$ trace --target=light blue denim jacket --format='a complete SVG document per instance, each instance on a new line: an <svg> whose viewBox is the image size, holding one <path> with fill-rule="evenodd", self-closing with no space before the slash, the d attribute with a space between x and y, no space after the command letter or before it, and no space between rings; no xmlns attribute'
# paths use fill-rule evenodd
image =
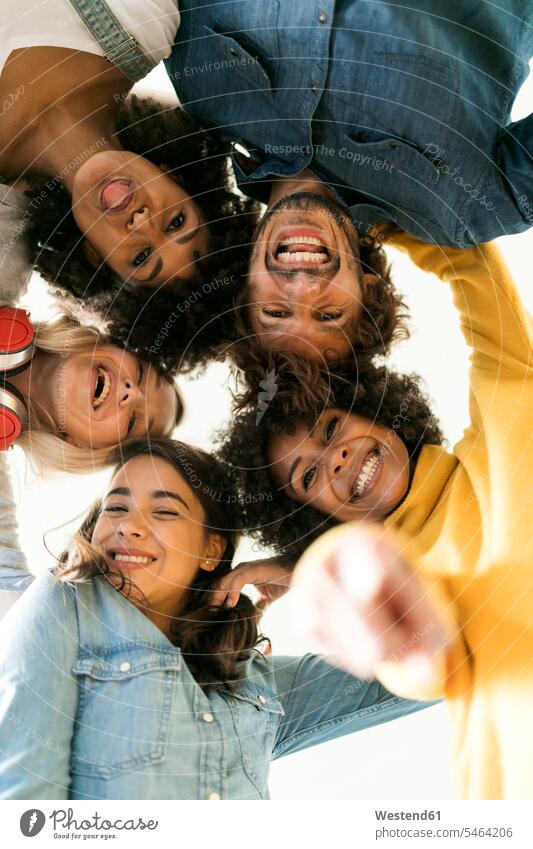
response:
<svg viewBox="0 0 533 849"><path fill-rule="evenodd" d="M5 457L0 455L0 799L210 799L268 799L268 772L271 759L409 714L428 706L392 695L376 681L364 681L348 675L316 656L266 658L254 650L243 667L241 680L232 694L220 687L206 695L193 678L180 652L139 610L101 578L77 585L60 584L49 571L34 580L18 543L15 506Z"/></svg>
<svg viewBox="0 0 533 849"><path fill-rule="evenodd" d="M356 0L180 0L181 23L171 56L164 63L184 108L224 138L248 148L256 162L248 173L235 157L234 167L241 190L264 201L268 190L264 181L274 175L292 177L308 166L337 193L362 233L378 221L393 221L422 240L461 247L525 230L533 224L533 115L510 124L512 102L529 71L528 61L533 52L533 1L525 0Z"/></svg>
<svg viewBox="0 0 533 849"><path fill-rule="evenodd" d="M206 695L193 678L179 650L121 594L99 577L85 584L63 585L49 571L32 582L0 623L0 799L267 799L270 760L408 714L428 706L392 695L377 682L356 679L315 656L265 658L255 650L243 665L243 678L231 693L220 686ZM21 590L31 580L18 565L12 572L0 566L0 591Z"/></svg>

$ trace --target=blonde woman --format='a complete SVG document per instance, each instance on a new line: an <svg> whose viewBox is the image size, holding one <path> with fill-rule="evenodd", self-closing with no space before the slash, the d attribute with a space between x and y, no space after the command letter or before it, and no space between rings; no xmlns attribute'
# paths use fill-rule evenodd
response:
<svg viewBox="0 0 533 849"><path fill-rule="evenodd" d="M177 390L172 380L141 360L135 355L112 344L93 327L82 326L70 316L64 316L50 324L36 324L36 345L34 357L28 368L9 378L9 382L22 396L28 411L28 424L16 443L31 453L38 466L53 467L68 471L90 470L104 461L112 447L130 437L169 435L181 416L182 407Z"/></svg>

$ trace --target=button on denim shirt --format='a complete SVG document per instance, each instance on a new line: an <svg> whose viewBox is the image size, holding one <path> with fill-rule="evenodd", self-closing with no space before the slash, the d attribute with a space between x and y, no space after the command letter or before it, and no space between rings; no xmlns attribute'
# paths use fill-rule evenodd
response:
<svg viewBox="0 0 533 849"><path fill-rule="evenodd" d="M254 650L243 664L242 677L231 692L220 686L206 694L193 678L180 652L143 614L101 577L78 585L61 585L50 571L32 582L0 623L0 799L255 799L268 798L268 776L270 760L407 714L428 706L392 695L376 681L362 681L335 668L316 656L266 658ZM20 590L24 570L1 568L0 591Z"/></svg>
<svg viewBox="0 0 533 849"><path fill-rule="evenodd" d="M529 0L415 0L409 3L375 0L180 0L181 23L173 53L164 63L183 106L203 124L215 128L218 134L247 148L259 164L249 175L233 160L241 190L264 201L266 188L258 183L274 175L290 177L309 167L337 193L362 234L379 221L393 221L422 240L461 247L526 229L533 224L533 116L509 125L512 103L528 72L528 60L533 51L533 3Z"/></svg>

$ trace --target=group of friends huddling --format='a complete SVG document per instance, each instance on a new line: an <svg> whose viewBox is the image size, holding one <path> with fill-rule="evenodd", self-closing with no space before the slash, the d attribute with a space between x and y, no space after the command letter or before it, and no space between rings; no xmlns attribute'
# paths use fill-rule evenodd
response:
<svg viewBox="0 0 533 849"><path fill-rule="evenodd" d="M142 0L50 0L45 23L31 0L7 0L8 23L0 38L0 613L0 799L267 799L270 760L425 708L446 698L453 724L457 790L465 798L531 798L533 609L531 532L533 445L533 326L494 240L533 225L533 114L511 124L510 113L533 52L533 11L528 0L379 2L316 0ZM409 309L392 281L388 245L449 286L470 357L469 424L458 444L448 447L419 376L397 373L386 360L393 345L410 334ZM113 469L109 484L52 570L30 568L20 547L6 450L21 447L39 472ZM233 415L211 455L176 439L185 408L175 378L199 372L216 360L226 360L236 378ZM276 656L260 631L262 609L289 591L320 655ZM36 323L20 305L34 269L57 302L57 319ZM130 89L162 61L181 106L139 96ZM253 537L266 554L261 560L233 565L241 536ZM56 505L62 520L69 520L68 505ZM242 590L255 584L259 603Z"/></svg>

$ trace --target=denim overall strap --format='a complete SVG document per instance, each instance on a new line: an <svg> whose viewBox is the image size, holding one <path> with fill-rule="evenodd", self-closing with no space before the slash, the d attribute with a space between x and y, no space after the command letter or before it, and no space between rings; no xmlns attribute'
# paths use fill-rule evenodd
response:
<svg viewBox="0 0 533 849"><path fill-rule="evenodd" d="M148 74L156 64L150 57L146 55L136 39L126 31L108 5L104 0L69 0L104 52L106 58L133 82L137 82Z"/></svg>

